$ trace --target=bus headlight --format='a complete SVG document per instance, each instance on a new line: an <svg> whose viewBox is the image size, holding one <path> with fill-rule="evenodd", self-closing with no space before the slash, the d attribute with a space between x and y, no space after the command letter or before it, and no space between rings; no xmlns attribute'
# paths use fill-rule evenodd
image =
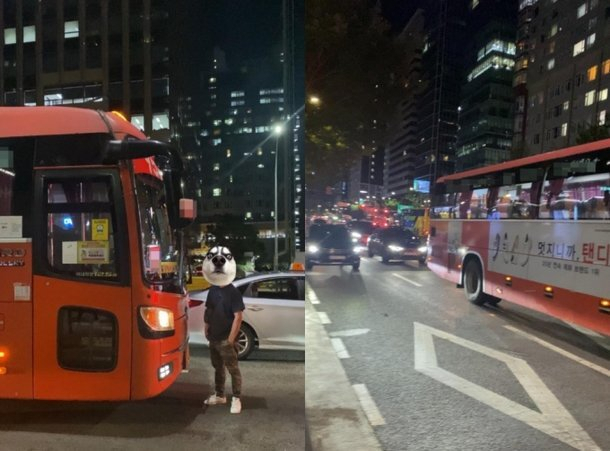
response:
<svg viewBox="0 0 610 451"><path fill-rule="evenodd" d="M173 335L175 330L174 319L174 315L172 311L168 309L160 307L142 306L139 309L138 324L141 335L145 338L161 338L171 336Z"/></svg>
<svg viewBox="0 0 610 451"><path fill-rule="evenodd" d="M313 253L314 254L318 252L319 250L318 246L314 245L309 245L307 249L309 253Z"/></svg>

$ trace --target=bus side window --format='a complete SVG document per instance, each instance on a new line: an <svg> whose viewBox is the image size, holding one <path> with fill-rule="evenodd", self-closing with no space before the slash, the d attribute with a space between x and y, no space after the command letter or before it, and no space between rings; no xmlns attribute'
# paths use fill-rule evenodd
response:
<svg viewBox="0 0 610 451"><path fill-rule="evenodd" d="M460 193L456 196L457 204L454 210L454 217L458 219L464 219L468 218L468 212L470 208L470 201L472 193L471 191L466 191Z"/></svg>
<svg viewBox="0 0 610 451"><path fill-rule="evenodd" d="M600 174L585 175L570 177L564 180L562 195L564 204L570 219L609 219L608 198L609 194L607 190L610 188L610 175L606 173Z"/></svg>

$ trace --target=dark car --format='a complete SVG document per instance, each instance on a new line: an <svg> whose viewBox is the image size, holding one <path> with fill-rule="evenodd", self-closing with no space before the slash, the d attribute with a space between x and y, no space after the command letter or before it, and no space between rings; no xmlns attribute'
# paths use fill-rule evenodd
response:
<svg viewBox="0 0 610 451"><path fill-rule="evenodd" d="M422 240L410 230L398 227L390 227L385 229L381 229L375 232L369 237L368 246L368 252L369 258L380 254L384 263L394 260L418 260L421 266L425 264L427 255L427 246Z"/></svg>
<svg viewBox="0 0 610 451"><path fill-rule="evenodd" d="M310 228L307 240L307 245L305 263L306 270L312 269L314 265L324 265L351 266L355 270L359 270L360 258L354 248L355 244L352 240L350 232L344 225L314 225Z"/></svg>

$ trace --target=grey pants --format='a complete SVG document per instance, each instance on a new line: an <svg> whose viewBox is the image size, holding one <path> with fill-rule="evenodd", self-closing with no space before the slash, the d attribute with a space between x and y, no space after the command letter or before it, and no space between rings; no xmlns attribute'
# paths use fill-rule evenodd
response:
<svg viewBox="0 0 610 451"><path fill-rule="evenodd" d="M224 396L226 374L225 367L231 375L233 396L240 398L242 381L241 373L238 364L237 351L234 345L232 345L226 340L221 341L210 341L209 343L211 362L215 370L215 391L217 396Z"/></svg>

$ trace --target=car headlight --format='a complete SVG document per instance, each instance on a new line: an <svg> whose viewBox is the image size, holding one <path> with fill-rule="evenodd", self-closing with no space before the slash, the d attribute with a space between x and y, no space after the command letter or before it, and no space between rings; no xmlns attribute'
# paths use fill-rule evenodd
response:
<svg viewBox="0 0 610 451"><path fill-rule="evenodd" d="M393 252L399 252L404 250L404 248L400 246L391 244L389 246L388 244L388 249Z"/></svg>
<svg viewBox="0 0 610 451"><path fill-rule="evenodd" d="M352 233L351 231L351 236L355 238L361 238L362 236L362 234L358 232L354 231Z"/></svg>
<svg viewBox="0 0 610 451"><path fill-rule="evenodd" d="M309 253L317 253L319 250L318 246L314 245L309 245L307 249Z"/></svg>
<svg viewBox="0 0 610 451"><path fill-rule="evenodd" d="M421 246L417 248L418 252L423 253L427 253L427 246Z"/></svg>

